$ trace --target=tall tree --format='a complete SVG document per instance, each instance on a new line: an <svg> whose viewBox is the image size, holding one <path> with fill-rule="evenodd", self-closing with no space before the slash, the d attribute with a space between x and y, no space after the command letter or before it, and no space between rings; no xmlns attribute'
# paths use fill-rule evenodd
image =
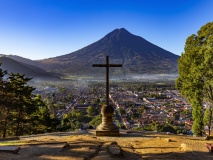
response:
<svg viewBox="0 0 213 160"><path fill-rule="evenodd" d="M12 96L13 96L9 91L7 87L8 82L4 80L4 77L7 73L7 71L3 70L0 68L0 129L2 132L2 137L6 137L6 135L8 127L8 123L10 115L11 107L12 107L11 102ZM1 62L0 65L1 67Z"/></svg>
<svg viewBox="0 0 213 160"><path fill-rule="evenodd" d="M212 62L213 56L213 21L203 26L197 33L197 35L193 34L187 38L185 45L184 52L181 57L178 61L178 66L179 76L176 81L176 87L184 97L186 97L193 107L193 118L194 122L193 127L193 131L195 135L202 135L203 125L203 109L202 102L206 101L212 103L213 103L213 60Z"/></svg>
<svg viewBox="0 0 213 160"><path fill-rule="evenodd" d="M33 95L32 92L34 89L34 88L27 85L27 84L32 78L25 77L25 75L20 75L19 73L15 74L11 73L8 79L9 79L8 84L9 82L9 86L8 87L13 94L14 92L13 103L13 104L15 108L15 112L13 113L16 120L16 124L15 135L18 136L23 134L24 132L25 127L25 123L29 122L29 115L36 110L35 105L34 107L32 99Z"/></svg>
<svg viewBox="0 0 213 160"><path fill-rule="evenodd" d="M210 137L211 129L211 123L213 112L212 107L207 107L204 114L204 120L203 118L204 125L208 127L208 134Z"/></svg>

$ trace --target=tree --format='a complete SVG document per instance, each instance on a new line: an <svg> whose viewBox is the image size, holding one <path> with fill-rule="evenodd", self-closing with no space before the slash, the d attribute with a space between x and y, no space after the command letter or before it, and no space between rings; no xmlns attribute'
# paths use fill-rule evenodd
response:
<svg viewBox="0 0 213 160"><path fill-rule="evenodd" d="M7 125L9 112L7 107L6 107L8 95L6 91L5 85L6 85L5 81L3 79L4 75L8 72L6 71L5 71L0 68L0 129L2 132L3 137L7 136L6 135ZM1 62L0 65L1 67Z"/></svg>
<svg viewBox="0 0 213 160"><path fill-rule="evenodd" d="M86 111L88 116L91 117L97 114L98 114L98 109L92 106L89 106Z"/></svg>
<svg viewBox="0 0 213 160"><path fill-rule="evenodd" d="M100 99L98 98L97 98L93 100L93 104L98 105L100 103Z"/></svg>
<svg viewBox="0 0 213 160"><path fill-rule="evenodd" d="M211 123L213 112L212 107L207 107L209 108L206 108L204 115L203 121L205 126L208 126L208 134L210 137L211 127Z"/></svg>
<svg viewBox="0 0 213 160"><path fill-rule="evenodd" d="M194 122L193 125L193 131L195 135L202 136L203 124L203 109L202 102L206 101L212 104L213 102L213 60L212 62L213 56L213 21L203 26L197 33L197 35L194 34L188 37L185 44L184 53L182 53L181 57L178 61L178 66L179 76L176 81L176 87L184 97L186 97L191 104L193 108L192 113Z"/></svg>
<svg viewBox="0 0 213 160"><path fill-rule="evenodd" d="M50 113L48 108L43 107L39 107L36 111L31 114L31 120L30 124L31 124L29 128L30 128L30 132L28 133L35 134L39 134L44 133L50 131L49 127L50 128L52 128L51 123Z"/></svg>
<svg viewBox="0 0 213 160"><path fill-rule="evenodd" d="M8 86L7 86L12 93L14 94L13 101L13 105L15 108L14 112L13 113L14 117L16 120L16 124L15 135L17 136L22 135L26 127L24 127L25 123L27 123L29 119L29 115L35 111L36 109L37 108L33 105L32 96L33 98L32 92L34 89L34 88L27 85L27 84L32 78L25 77L25 75L20 75L18 72L17 74L11 73L9 77Z"/></svg>
<svg viewBox="0 0 213 160"><path fill-rule="evenodd" d="M162 132L167 132L176 133L176 131L173 126L169 124L166 124L162 126L161 131Z"/></svg>
<svg viewBox="0 0 213 160"><path fill-rule="evenodd" d="M145 112L145 106L141 106L143 107L137 108L137 113L140 114L146 113Z"/></svg>
<svg viewBox="0 0 213 160"><path fill-rule="evenodd" d="M85 103L85 99L83 98L81 98L79 102L80 104L84 104Z"/></svg>
<svg viewBox="0 0 213 160"><path fill-rule="evenodd" d="M50 109L51 107L51 111L54 116L56 115L56 94L54 93L52 93L52 103Z"/></svg>
<svg viewBox="0 0 213 160"><path fill-rule="evenodd" d="M56 131L56 127L60 124L60 120L56 119L53 115L51 118L50 111L48 108L46 103L42 100L41 95L37 94L33 100L33 104L35 105L36 109L36 111L30 114L30 120L29 131L28 133L34 134L43 133L47 132Z"/></svg>
<svg viewBox="0 0 213 160"><path fill-rule="evenodd" d="M73 117L71 113L67 113L69 114L65 114L63 115L62 124L62 130L64 131L73 130L77 128L75 122L76 121Z"/></svg>
<svg viewBox="0 0 213 160"><path fill-rule="evenodd" d="M89 126L93 126L91 127L95 128L99 125L101 124L102 120L101 116L99 115L94 117L93 118L89 123Z"/></svg>
<svg viewBox="0 0 213 160"><path fill-rule="evenodd" d="M118 111L120 114L121 115L125 115L126 113L126 111L121 107L119 107Z"/></svg>
<svg viewBox="0 0 213 160"><path fill-rule="evenodd" d="M11 128L12 125L13 127L12 123L13 115L12 117L11 111L15 110L14 109L12 102L12 100L14 96L15 95L9 92L1 91L0 92L0 129L2 132L2 137L6 137L8 129Z"/></svg>

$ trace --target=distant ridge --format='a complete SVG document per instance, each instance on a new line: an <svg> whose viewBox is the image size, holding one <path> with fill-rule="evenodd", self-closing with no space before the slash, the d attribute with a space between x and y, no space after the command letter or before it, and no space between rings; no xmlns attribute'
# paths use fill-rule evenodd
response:
<svg viewBox="0 0 213 160"><path fill-rule="evenodd" d="M74 74L79 75L91 75L102 73L103 69L92 68L93 63L105 63L105 56L109 55L111 61L120 63L124 64L122 68L111 69L111 73L115 75L154 73L177 73L177 62L178 56L155 45L149 42L141 37L133 35L125 29L121 28L122 29L116 29L111 32L98 41L87 46L81 49L71 53L64 55L52 58L50 58L38 61L36 62L41 62L43 68L56 72L62 72L65 74L70 75Z"/></svg>
<svg viewBox="0 0 213 160"><path fill-rule="evenodd" d="M39 66L39 63L33 60L26 58L15 55L6 55L6 57L10 58L18 62L22 62L21 63L32 65L35 66Z"/></svg>
<svg viewBox="0 0 213 160"><path fill-rule="evenodd" d="M28 77L31 77L36 80L40 79L45 80L43 79L50 80L59 80L60 78L49 73L42 69L35 66L23 63L18 62L13 59L9 58L5 56L1 56L3 57L0 57L0 63L2 63L2 65L0 67L1 68L4 70L7 70L10 74L10 72L24 74Z"/></svg>

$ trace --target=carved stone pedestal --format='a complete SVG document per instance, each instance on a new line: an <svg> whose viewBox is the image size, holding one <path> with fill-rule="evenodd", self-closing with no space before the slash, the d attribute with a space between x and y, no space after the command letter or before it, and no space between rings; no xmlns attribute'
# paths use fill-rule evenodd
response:
<svg viewBox="0 0 213 160"><path fill-rule="evenodd" d="M112 118L114 111L113 107L109 105L103 105L101 110L102 118L102 122L96 129L96 136L120 136L118 127L114 124Z"/></svg>

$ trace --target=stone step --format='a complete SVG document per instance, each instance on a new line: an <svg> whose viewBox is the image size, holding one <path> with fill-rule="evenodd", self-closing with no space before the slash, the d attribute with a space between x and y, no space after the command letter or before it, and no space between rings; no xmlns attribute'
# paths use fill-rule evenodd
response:
<svg viewBox="0 0 213 160"><path fill-rule="evenodd" d="M116 143L118 142L106 142L101 148L98 155L91 160L116 160L121 159L123 160L124 158L122 154L122 152L121 147Z"/></svg>
<svg viewBox="0 0 213 160"><path fill-rule="evenodd" d="M120 146L116 144L111 144L107 146L108 151L111 157L122 157L122 151Z"/></svg>
<svg viewBox="0 0 213 160"><path fill-rule="evenodd" d="M18 153L19 152L21 148L16 146L0 146L0 151L7 152Z"/></svg>

